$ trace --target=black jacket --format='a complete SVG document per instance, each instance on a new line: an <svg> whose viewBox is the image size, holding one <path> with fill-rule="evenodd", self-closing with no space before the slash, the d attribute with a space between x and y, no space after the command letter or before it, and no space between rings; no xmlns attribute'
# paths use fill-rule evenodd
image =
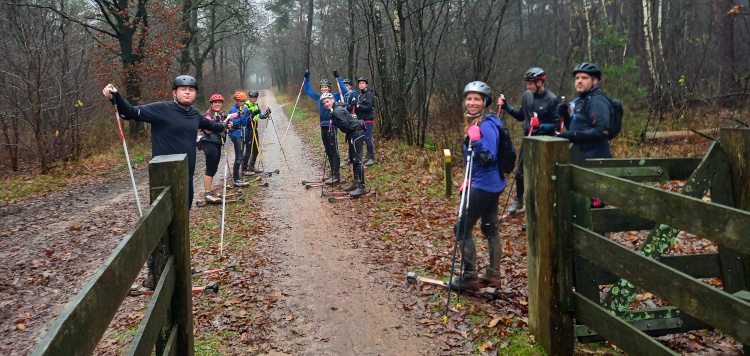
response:
<svg viewBox="0 0 750 356"><path fill-rule="evenodd" d="M202 130L204 135L203 140L204 142L208 142L220 145L224 144L223 143L224 133L220 131L218 132L207 130ZM204 115L204 117L216 123L223 123L224 119L226 118L222 112L215 112L209 109Z"/></svg>
<svg viewBox="0 0 750 356"><path fill-rule="evenodd" d="M151 123L152 156L187 153L190 177L194 175L196 154L196 137L199 129L204 129L216 132L224 132L224 124L212 122L201 115L196 108L192 106L186 110L173 101L165 101L136 106L132 106L118 93L113 93L120 114L123 119Z"/></svg>
<svg viewBox="0 0 750 356"><path fill-rule="evenodd" d="M613 113L613 109L609 101L599 87L581 96L570 105L574 105L573 112L573 116L570 121L566 118L566 127L569 127L570 134L564 133L563 137L567 138L572 142L576 144L581 151L585 154L586 158L612 158L612 154L609 146L608 136L605 131L609 130L610 124L610 118Z"/></svg>
<svg viewBox="0 0 750 356"><path fill-rule="evenodd" d="M365 127L362 120L355 119L347 110L346 103L336 102L329 116L333 122L333 124L346 134L347 137L351 137L352 134L356 134L365 131Z"/></svg>
<svg viewBox="0 0 750 356"><path fill-rule="evenodd" d="M362 90L359 96L357 107L355 111L359 120L368 121L374 121L374 112L375 102L374 95L371 89L367 88L369 89Z"/></svg>
<svg viewBox="0 0 750 356"><path fill-rule="evenodd" d="M541 125L532 131L532 136L540 135L555 136L555 131L559 131L561 120L557 110L559 103L558 97L550 91L545 89L543 92L535 94L528 90L522 95L521 107L515 109L506 103L503 109L518 121L523 121L523 129L526 136L531 126L530 121L536 111Z"/></svg>

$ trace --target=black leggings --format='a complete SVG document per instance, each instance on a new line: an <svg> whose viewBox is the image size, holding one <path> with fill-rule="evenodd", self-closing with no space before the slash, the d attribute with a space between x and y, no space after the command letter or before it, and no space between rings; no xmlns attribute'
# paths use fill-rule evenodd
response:
<svg viewBox="0 0 750 356"><path fill-rule="evenodd" d="M339 176L340 164L340 158L338 150L337 133L337 129L332 128L329 132L328 127L321 127L321 137L330 166L331 173L334 177Z"/></svg>
<svg viewBox="0 0 750 356"><path fill-rule="evenodd" d="M248 136L245 143L246 148L244 154L242 162L242 166L243 170L248 170L248 162L250 167L254 167L259 153L260 136L259 138L257 128L257 123L255 123L255 128L248 127Z"/></svg>
<svg viewBox="0 0 750 356"><path fill-rule="evenodd" d="M212 177L216 174L221 154L221 146L222 145L210 142L205 142L203 150L205 155L206 162L206 166L205 175Z"/></svg>
<svg viewBox="0 0 750 356"><path fill-rule="evenodd" d="M233 143L235 159L234 158L233 173L233 180L240 180L240 175L239 170L242 162L244 149L246 148L244 143L242 141L242 137L232 137L231 139Z"/></svg>
<svg viewBox="0 0 750 356"><path fill-rule="evenodd" d="M474 270L476 261L476 247L472 237L472 233L473 227L480 218L482 219L481 229L484 235L488 238L488 242L490 251L501 248L498 226L498 211L499 199L501 192L493 193L472 187L469 192L468 200L469 206L463 213L454 227L457 239L460 244L463 268L467 270Z"/></svg>
<svg viewBox="0 0 750 356"><path fill-rule="evenodd" d="M359 180L361 184L365 184L365 180L363 160L363 147L366 137L360 132L350 135L351 137L347 138L348 144L349 158L353 165L353 172L355 180Z"/></svg>

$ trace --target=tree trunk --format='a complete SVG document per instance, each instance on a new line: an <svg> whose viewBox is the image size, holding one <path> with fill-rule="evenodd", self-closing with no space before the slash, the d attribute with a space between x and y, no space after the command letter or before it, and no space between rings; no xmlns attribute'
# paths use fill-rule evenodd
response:
<svg viewBox="0 0 750 356"><path fill-rule="evenodd" d="M719 76L720 84L719 86L721 93L728 93L733 92L736 88L735 73L736 69L735 65L734 42L734 20L735 16L728 16L723 13L734 6L732 0L715 0L720 11L718 13L720 17L717 25L719 44L719 49L720 67ZM730 99L723 100L725 105Z"/></svg>
<svg viewBox="0 0 750 356"><path fill-rule="evenodd" d="M355 37L355 21L354 21L356 14L354 6L353 0L347 0L349 11L349 38L347 42L348 50L348 55L347 59L348 65L348 76L353 82L356 78L356 64L355 52L356 42L354 41ZM354 87L356 91L356 86L354 86Z"/></svg>
<svg viewBox="0 0 750 356"><path fill-rule="evenodd" d="M180 18L179 30L187 36L180 41L184 46L180 53L179 62L179 70L180 74L186 74L189 72L191 47L193 44L193 33L191 24L192 18L192 14L194 11L192 8L192 0L182 0L182 6Z"/></svg>

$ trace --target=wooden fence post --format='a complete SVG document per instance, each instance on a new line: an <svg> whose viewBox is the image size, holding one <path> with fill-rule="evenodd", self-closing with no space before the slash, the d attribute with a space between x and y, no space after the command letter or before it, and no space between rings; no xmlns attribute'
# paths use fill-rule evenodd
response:
<svg viewBox="0 0 750 356"><path fill-rule="evenodd" d="M149 163L149 182L151 187L171 186L174 217L168 228L169 252L174 256L175 276L175 287L170 310L173 323L177 324L177 337L176 354L181 355L194 356L194 348L193 317L192 306L192 285L188 215L189 211L188 200L189 189L188 182L188 163L186 154L176 154L154 157Z"/></svg>
<svg viewBox="0 0 750 356"><path fill-rule="evenodd" d="M451 153L449 149L444 149L444 163L445 185L445 196L450 198L452 191L452 164Z"/></svg>
<svg viewBox="0 0 750 356"><path fill-rule="evenodd" d="M563 248L568 242L560 240L566 238L569 233L570 221L569 196L560 198L567 201L566 206L557 206L558 195L570 190L565 187L558 187L559 183L569 185L569 174L564 174L568 183L558 181L558 163L570 163L569 141L552 137L541 136L523 139L524 165L525 200L527 227L527 251L529 295L529 325L532 333L549 354L562 355L574 355L574 332L573 320L566 294L570 289L572 274L569 260L572 256L563 254ZM568 231L562 227L566 218ZM559 212L561 220L556 219Z"/></svg>

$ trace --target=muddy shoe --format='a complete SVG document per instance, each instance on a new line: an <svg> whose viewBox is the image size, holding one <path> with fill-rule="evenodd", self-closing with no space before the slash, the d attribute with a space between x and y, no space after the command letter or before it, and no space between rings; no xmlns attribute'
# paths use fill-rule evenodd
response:
<svg viewBox="0 0 750 356"><path fill-rule="evenodd" d="M351 184L342 190L346 192L355 191L359 186L360 183L359 180L354 179Z"/></svg>
<svg viewBox="0 0 750 356"><path fill-rule="evenodd" d="M495 269L487 268L486 273L478 275L478 279L482 282L487 284L497 289L502 289L503 284L502 277L502 271Z"/></svg>
<svg viewBox="0 0 750 356"><path fill-rule="evenodd" d="M249 183L241 180L235 180L233 183L234 186L237 187L244 187L249 185Z"/></svg>
<svg viewBox="0 0 750 356"><path fill-rule="evenodd" d="M453 277L448 284L451 289L458 290L478 290L481 288L481 284L475 272L466 271L462 274Z"/></svg>
<svg viewBox="0 0 750 356"><path fill-rule="evenodd" d="M524 211L524 206L523 202L515 199L509 210L508 211L508 215L513 215L518 214Z"/></svg>
<svg viewBox="0 0 750 356"><path fill-rule="evenodd" d="M222 201L222 199L218 197L216 197L210 194L205 194L205 202L208 203L214 203L212 204L221 203Z"/></svg>
<svg viewBox="0 0 750 356"><path fill-rule="evenodd" d="M328 185L331 185L340 183L340 178L337 174L336 176L334 176L325 180L324 183Z"/></svg>
<svg viewBox="0 0 750 356"><path fill-rule="evenodd" d="M365 167L369 167L375 164L376 162L375 158L374 157L370 157L364 164Z"/></svg>
<svg viewBox="0 0 750 356"><path fill-rule="evenodd" d="M364 184L359 184L358 188L355 190L349 192L349 195L354 198L359 197L368 193L369 193L369 189L368 191Z"/></svg>

